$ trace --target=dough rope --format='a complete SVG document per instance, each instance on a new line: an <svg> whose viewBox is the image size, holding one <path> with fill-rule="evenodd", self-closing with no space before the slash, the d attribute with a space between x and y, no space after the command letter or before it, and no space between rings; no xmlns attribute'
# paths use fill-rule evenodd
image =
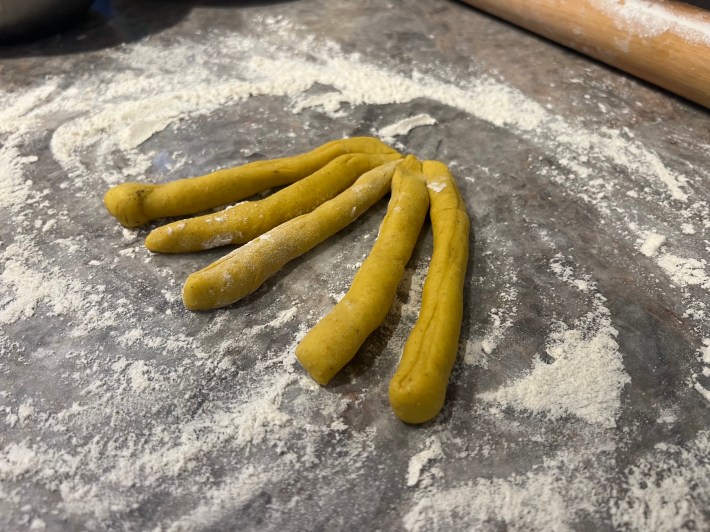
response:
<svg viewBox="0 0 710 532"><path fill-rule="evenodd" d="M377 139L369 137L355 137L327 143L309 152L285 158L254 162L238 167L220 170L206 175L178 180L163 184L125 183L112 188L104 195L104 203L109 212L125 227L135 227L146 224L153 219L194 214L241 200L267 189L291 184L315 172L337 157L350 153L393 154L397 152Z"/></svg>
<svg viewBox="0 0 710 532"><path fill-rule="evenodd" d="M398 287L417 240L429 206L429 200L420 162L413 156L409 156L397 167L392 180L392 196L377 239L369 255L356 275L349 290L340 302L308 333L297 347L295 356L317 383L325 384L352 359L365 340L383 321L391 308Z"/></svg>
<svg viewBox="0 0 710 532"><path fill-rule="evenodd" d="M382 155L348 154L337 157L309 176L259 201L244 202L218 212L168 224L153 230L148 236L144 244L152 251L166 253L182 253L202 250L229 244L242 244L250 241L277 226L297 216L311 212L319 205L335 196L353 184L360 175L380 165L401 158L399 154Z"/></svg>
<svg viewBox="0 0 710 532"><path fill-rule="evenodd" d="M453 178L445 165L437 161L424 161L423 170L426 177L431 206L430 213L434 238L433 251L428 273L423 288L421 310L417 321L407 341L397 370L389 385L389 401L396 415L406 423L422 423L434 417L442 408L451 371L456 358L463 312L463 286L469 254L469 234L470 222L464 205Z"/></svg>
<svg viewBox="0 0 710 532"><path fill-rule="evenodd" d="M334 198L322 204L310 213L297 217L278 226L234 251L207 267L189 276L183 288L183 300L186 307L193 310L205 310L225 306L235 302L256 290L265 281L291 260L303 254L351 223L379 200L389 191L393 173L401 161L395 161L375 168L359 177L353 185Z"/></svg>

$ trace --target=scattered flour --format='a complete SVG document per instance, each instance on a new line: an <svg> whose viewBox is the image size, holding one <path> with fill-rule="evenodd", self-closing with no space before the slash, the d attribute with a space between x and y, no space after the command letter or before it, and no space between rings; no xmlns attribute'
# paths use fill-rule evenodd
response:
<svg viewBox="0 0 710 532"><path fill-rule="evenodd" d="M103 236L123 251L107 255L106 240L80 233L87 225L70 198L91 198L108 183L142 178L158 159L151 140L194 125L197 119L260 95L281 98L294 115L311 109L337 117L347 116L349 106L396 104L424 98L461 110L539 148L559 166L547 182L598 208L618 228L628 223L624 216L634 208L614 201L615 184L591 178L598 169L625 172L642 197L674 215L687 207L698 220L708 219L691 186L699 177L670 171L657 153L625 131L588 127L560 116L492 76L445 76L435 71L403 71L395 65L375 65L337 50L337 46L296 35L286 21L253 20L257 38L236 32L190 41L149 40L99 52L93 75L81 78L61 72L14 93L0 88L0 205L12 224L1 246L0 323L15 330L49 319L72 341L44 338L39 349L33 341L0 333L0 370L17 363L28 369L27 378L44 378L58 399L13 397L23 384L14 382L0 399L7 441L0 450L0 524L9 529L54 529L58 523L83 523L87 529L105 529L163 503L175 509L176 519L155 516L155 531L223 527L222 519L263 505L274 519L300 515L299 483L309 482L332 508L354 487L365 485L367 469L391 449L391 426L356 427L364 397L331 389L323 391L299 373L292 353L304 329L287 345L278 342L279 332L300 315L294 302L281 300L270 318L231 312L186 317L173 284L174 271L155 266L152 274L129 280L139 288L93 282L98 267L125 281L124 271L152 258L141 245L142 231L122 230ZM430 431L410 431L407 438L418 451L395 476L404 489L403 526L411 530L499 525L515 530L572 528L576 521L610 507L616 524L632 529L670 528L693 519L702 525L701 510L707 507L707 433L686 445L654 450L627 472L626 491L610 494L598 489L617 470L602 445L583 453L572 444L526 471L489 479L484 473L462 481L447 472L467 471L467 456L450 438L430 437ZM621 406L621 389L631 380L623 368L610 313L592 278L577 274L561 254L550 263L550 272L588 301L592 309L576 322L564 315L550 323L546 350L553 362L537 361L527 376L482 396L491 410L476 411L483 425L512 431L524 410L552 419L573 415L603 430L615 426ZM520 313L518 265L501 253L504 269L495 282L500 303L485 310L486 328L467 340L464 362L485 369L515 326ZM658 246L652 255L679 286L708 285L704 262L661 253ZM63 174L58 195L31 176L41 161L32 151L40 142L43 155L47 145ZM419 114L378 130L381 136L404 136L415 127L437 123L431 116ZM397 304L404 321L417 318L417 295ZM168 285L147 307L145 286ZM401 327L389 341L386 354L397 351ZM422 268L409 273L413 286L420 285ZM431 481L446 469L447 488ZM188 162L176 151L172 171ZM489 442L476 461L496 452ZM317 84L329 88L322 95L309 94ZM495 405L514 407L504 415ZM639 200L634 190L623 201ZM657 484L643 482L655 475Z"/></svg>
<svg viewBox="0 0 710 532"><path fill-rule="evenodd" d="M682 233L689 235L693 235L696 234L696 231L691 223L683 223L681 226Z"/></svg>
<svg viewBox="0 0 710 532"><path fill-rule="evenodd" d="M416 486L420 479L423 470L429 462L444 458L441 443L437 438L433 437L427 440L428 447L410 458L407 473L407 486L411 487Z"/></svg>
<svg viewBox="0 0 710 532"><path fill-rule="evenodd" d="M628 0L624 2L613 0L594 0L594 4L603 12L607 14L617 27L629 34L643 38L656 37L667 32L680 36L683 40L693 43L710 46L710 15L699 9L694 16L688 16L671 5L667 5L649 0Z"/></svg>
<svg viewBox="0 0 710 532"><path fill-rule="evenodd" d="M548 363L541 358L537 359L528 375L500 389L480 394L479 398L514 408L543 414L550 419L557 419L569 415L574 415L588 422L609 428L614 427L621 408L621 390L631 380L624 368L618 345L615 340L618 332L612 325L610 311L603 305L606 300L600 293L595 293L592 302L592 309L571 328L562 322L557 323L548 337L546 351L552 361ZM561 257L557 256L551 262L551 269L559 278L586 293L595 284L587 281L579 283L570 267L560 263Z"/></svg>
<svg viewBox="0 0 710 532"><path fill-rule="evenodd" d="M703 363L710 366L710 338L704 338L703 341L703 346L700 351L701 357Z"/></svg>
<svg viewBox="0 0 710 532"><path fill-rule="evenodd" d="M202 503L187 514L169 525L167 532L178 532L208 527L217 523L226 515L241 511L253 501L255 493L266 491L274 480L279 478L267 471L248 465L233 478L229 478L216 489L211 490L210 497L205 499Z"/></svg>
<svg viewBox="0 0 710 532"><path fill-rule="evenodd" d="M295 305L289 309L280 312L275 319L270 322L253 327L244 333L247 335L258 333L266 329L278 329L293 319L297 315L298 309Z"/></svg>
<svg viewBox="0 0 710 532"><path fill-rule="evenodd" d="M615 339L617 332L612 326L609 314L599 299L595 310L591 312L578 324L576 329L569 329L562 323L558 323L559 330L549 336L546 352L554 360L549 364L539 359L535 363L529 375L501 389L479 395L483 400L499 402L504 405L545 414L550 419L556 419L570 414L605 427L615 427L621 404L620 391L630 380L624 369Z"/></svg>
<svg viewBox="0 0 710 532"><path fill-rule="evenodd" d="M592 280L590 276L584 275L575 276L572 266L565 264L564 256L559 252L550 262L550 269L559 279L573 286L581 292L587 293L596 289L596 283Z"/></svg>
<svg viewBox="0 0 710 532"><path fill-rule="evenodd" d="M665 236L657 233L650 232L646 236L640 248L640 252L644 255L648 257L652 257L657 255L660 248L665 244L666 240Z"/></svg>
<svg viewBox="0 0 710 532"><path fill-rule="evenodd" d="M544 461L544 466L534 467L526 475L512 475L507 478L479 478L456 487L437 490L422 490L415 499L415 503L404 518L404 529L414 532L429 530L456 530L462 522L472 529L487 529L494 523L514 531L545 530L572 530L575 522L586 515L594 501L595 496L590 479L571 480L572 472L582 465L578 457L558 456ZM583 500L578 496L584 492L589 499Z"/></svg>
<svg viewBox="0 0 710 532"><path fill-rule="evenodd" d="M612 521L616 529L665 531L703 529L707 522L707 510L710 506L710 433L702 430L688 446L658 444L648 455L627 471L627 479L628 489L619 501L611 506Z"/></svg>
<svg viewBox="0 0 710 532"><path fill-rule="evenodd" d="M686 446L658 444L638 458L626 472L626 477L618 492L618 497L606 503L603 486L608 486L612 479L604 472L615 459L612 452L606 452L600 442L590 442L590 447L596 446L598 450L584 449L573 454L561 453L546 458L524 475L512 475L501 478L479 478L451 488L441 489L431 488L418 491L412 507L404 518L404 528L409 531L457 529L462 522L475 529L489 529L492 524L514 531L543 530L573 530L582 528L600 513L610 513L614 528L641 532L648 530L669 531L683 529L701 529L705 526L710 497L710 433L701 430Z"/></svg>
<svg viewBox="0 0 710 532"><path fill-rule="evenodd" d="M703 396L704 399L710 403L710 389L707 389L702 386L699 382L695 382L693 386L694 389Z"/></svg>
<svg viewBox="0 0 710 532"><path fill-rule="evenodd" d="M710 280L705 271L706 261L689 258L684 258L668 253L662 253L657 260L657 263L670 278L673 283L682 287L690 285L697 285L705 289L710 289Z"/></svg>
<svg viewBox="0 0 710 532"><path fill-rule="evenodd" d="M5 300L3 307L0 311L0 323L5 324L13 323L20 319L33 316L41 303L47 306L49 316L67 315L74 312L86 312L92 305L90 294L100 299L100 294L97 290L91 291L76 280L71 278L57 266L53 266L49 260L43 261L43 256L29 236L18 235L13 243L7 247L1 255L4 267L0 279L2 283L0 294Z"/></svg>
<svg viewBox="0 0 710 532"><path fill-rule="evenodd" d="M434 118L427 114L421 114L406 118L382 128L377 133L384 141L391 141L396 136L401 136L406 135L414 128L423 126L436 124L437 122Z"/></svg>
<svg viewBox="0 0 710 532"><path fill-rule="evenodd" d="M63 92L55 90L51 100L40 99L44 93L38 91L32 112L23 117L22 110L31 105L26 96L7 97L6 115L16 117L17 129L26 130L43 118L44 124L70 105L78 117L58 125L51 138L52 155L73 179L72 186L82 186L91 173L85 162L87 153L91 153L102 165L101 177L111 184L145 172L152 163L151 153L138 150L150 137L170 126L179 127L191 118L208 114L227 104L235 104L249 97L268 95L290 98L294 113L322 105L325 97L330 111L347 102L351 105L404 103L419 98L433 99L497 126L508 128L523 139L542 144L556 156L560 164L582 177L589 177L590 169L582 161L593 159L599 164L621 166L636 178L663 185L672 198L685 203L688 199L688 178L669 171L658 155L624 133L606 128L590 131L551 113L530 98L502 83L485 76L464 82L444 82L415 71L408 75L363 62L360 58L339 53L331 43L317 48L312 41L288 44L295 49L286 54L278 46L244 36L238 39L214 35L209 44L179 43L160 48L147 42L126 48L114 58L119 65L110 71L100 72ZM196 55L214 57L214 49L218 49L227 65L241 57L240 79L215 82L212 67L189 60ZM325 96L303 96L315 84L334 88ZM163 65L159 72L136 74L135 68L156 63ZM124 158L119 168L114 162L118 151ZM302 59L293 51L310 54L313 60ZM191 72L189 84L183 75L186 69ZM431 120L417 117L416 122ZM59 86L61 79L52 82Z"/></svg>
<svg viewBox="0 0 710 532"><path fill-rule="evenodd" d="M480 333L467 340L464 352L463 361L468 365L486 368L489 363L489 357L496 349L505 337L507 332L512 328L517 315L518 291L518 278L513 266L513 262L509 256L500 253L497 257L490 259L495 261L495 273L501 277L496 283L492 278L488 280L492 285L498 287L497 298L501 305L488 310L486 328Z"/></svg>
<svg viewBox="0 0 710 532"><path fill-rule="evenodd" d="M4 139L3 143L0 147L0 169L2 173L2 180L0 180L0 207L8 212L16 214L28 204L37 202L42 197L42 192L37 191L30 180L24 174L24 167L34 161L30 156L23 156L20 151L23 141L23 134L19 132L10 135Z"/></svg>
<svg viewBox="0 0 710 532"><path fill-rule="evenodd" d="M431 183L427 183L427 188L437 193L441 192L446 187L446 183L433 182L429 182Z"/></svg>

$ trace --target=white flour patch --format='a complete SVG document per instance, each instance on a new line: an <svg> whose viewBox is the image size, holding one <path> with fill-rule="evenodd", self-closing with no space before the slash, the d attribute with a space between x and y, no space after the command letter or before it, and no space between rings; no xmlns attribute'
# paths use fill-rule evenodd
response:
<svg viewBox="0 0 710 532"><path fill-rule="evenodd" d="M38 465L38 458L35 452L23 444L19 444L12 442L5 447L0 455L0 478L14 480L22 479L28 472L33 470Z"/></svg>
<svg viewBox="0 0 710 532"><path fill-rule="evenodd" d="M143 361L138 361L129 365L127 372L127 375L133 392L139 392L144 390L150 386L156 386L154 373L150 366Z"/></svg>
<svg viewBox="0 0 710 532"><path fill-rule="evenodd" d="M703 346L700 351L701 359L703 363L710 366L710 338L704 338L703 341Z"/></svg>
<svg viewBox="0 0 710 532"><path fill-rule="evenodd" d="M434 125L438 122L434 118L427 114L419 114L414 116L403 119L387 126L381 128L377 133L384 141L390 141L394 139L394 137L407 135L412 129L423 126Z"/></svg>
<svg viewBox="0 0 710 532"><path fill-rule="evenodd" d="M573 415L593 424L608 428L615 427L621 405L621 390L631 380L624 368L618 345L615 340L618 332L612 325L610 311L603 305L606 300L600 293L594 293L591 310L576 322L573 329L563 322L554 323L547 340L546 353L552 360L548 363L538 358L527 376L497 390L480 394L479 398L519 410L524 410L542 414L551 420ZM562 264L559 256L551 261L551 269L562 280L574 286L582 292L588 292L595 284L588 279L581 284L571 268Z"/></svg>
<svg viewBox="0 0 710 532"><path fill-rule="evenodd" d="M669 277L674 284L683 287L690 285L696 285L706 289L710 289L710 279L706 273L705 270L707 264L705 260L699 260L691 258L684 258L669 253L665 253L658 256L657 263Z"/></svg>
<svg viewBox="0 0 710 532"><path fill-rule="evenodd" d="M431 182L427 183L427 188L437 193L439 193L446 188L446 183L438 182Z"/></svg>
<svg viewBox="0 0 710 532"><path fill-rule="evenodd" d="M270 322L255 326L244 332L246 335L250 335L261 332L266 329L278 329L293 319L298 314L298 308L294 306L286 310L282 311Z"/></svg>
<svg viewBox="0 0 710 532"><path fill-rule="evenodd" d="M200 505L193 509L186 515L180 517L166 528L168 532L177 532L202 528L218 523L220 519L231 513L240 511L247 505L253 501L258 494L268 489L269 485L278 477L272 473L247 465L234 476L229 478L217 487L209 491L208 495Z"/></svg>
<svg viewBox="0 0 710 532"><path fill-rule="evenodd" d="M292 110L297 113L327 99L330 112L345 102L353 106L405 103L418 98L433 99L497 126L507 128L526 140L542 145L564 166L580 177L586 178L590 175L589 161L622 167L633 177L662 185L673 199L684 202L689 198L688 177L669 171L659 156L625 133L606 128L590 131L553 114L531 99L505 84L485 76L473 80L444 82L415 71L408 74L366 63L358 57L344 55L331 43L298 42L285 37L291 49L289 54L274 44L244 36L238 38L213 35L209 43L177 43L161 48L146 42L126 47L113 57L116 67L79 81L64 91L54 89L51 100L44 100L44 91L38 91L34 102L5 95L4 100L9 102L3 116L19 117L15 122L16 128L24 130L41 119L49 123L58 112L68 107L74 110L76 118L59 124L52 136L51 144L53 156L73 179L72 186L83 186L91 172L84 161L89 152L102 166L101 176L109 183L116 183L130 176L138 177L152 165L152 154L139 150L147 139L171 126L179 127L191 117L203 116L227 104L234 104L247 98L263 95L283 97L292 102ZM233 72L239 72L239 79L214 79L214 62ZM334 88L325 96L305 95L316 84ZM210 57L210 63L192 61L195 56ZM115 164L116 153L122 154L121 167ZM162 65L159 71L147 68L157 62ZM31 115L23 116L22 109L33 108ZM426 116L412 122L431 122ZM62 79L58 77L52 83L60 87ZM304 59L300 54L309 54L313 60ZM142 65L147 72L135 74ZM394 129L404 131L404 125Z"/></svg>
<svg viewBox="0 0 710 532"><path fill-rule="evenodd" d="M658 254L658 252L663 245L665 244L666 240L666 236L653 232L649 232L646 236L641 245L639 251L644 255L648 257L652 257Z"/></svg>
<svg viewBox="0 0 710 532"><path fill-rule="evenodd" d="M658 157L644 148L637 142L626 140L616 132L600 130L599 134L580 131L557 116L552 115L524 96L506 86L484 78L472 86L462 87L416 76L408 78L344 56L320 54L317 63L303 62L291 58L269 59L255 55L247 66L245 74L254 78L211 87L207 90L200 86L177 93L172 92L127 105L125 110L107 109L107 116L95 115L88 124L83 121L76 124L85 138L93 142L109 124L114 128L116 112L142 117L149 109L155 114L156 105L164 121L172 122L190 113L204 113L228 101L237 101L250 95L268 94L292 97L297 101L302 91L315 84L329 85L337 89L338 101L353 105L398 103L435 96L440 102L460 109L496 125L510 127L534 141L544 140L539 137L546 131L555 141L560 161L586 176L587 171L573 162L573 158L599 157L627 168L634 173L654 178L667 186L673 198L685 201L688 195L679 188L687 179L669 172ZM76 158L70 154L81 144L73 133L65 136L69 143L53 138L53 145L68 147L55 150L68 167L76 166ZM255 45L246 40L240 45L246 49ZM107 145L100 150L110 152L111 146ZM235 48L230 40L226 48ZM111 80L121 86L121 79ZM260 81L265 77L270 78L268 82ZM296 105L296 112L304 107ZM128 147L119 143L119 149Z"/></svg>
<svg viewBox="0 0 710 532"><path fill-rule="evenodd" d="M559 279L573 286L581 292L587 293L596 289L596 283L592 280L590 276L584 275L576 275L572 267L564 263L564 257L560 252L550 261L550 269Z"/></svg>
<svg viewBox="0 0 710 532"><path fill-rule="evenodd" d="M402 523L407 531L457 529L462 522L475 529L487 529L491 523L499 523L513 531L544 530L574 530L580 528L593 514L610 512L614 529L643 530L678 530L685 527L701 529L706 521L704 513L710 504L710 464L706 458L710 453L710 433L702 431L684 446L658 444L633 462L626 472L627 476L620 486L619 497L606 502L600 486L607 486L612 479L604 472L615 459L613 451L603 442L587 441L587 447L572 453L560 453L547 458L523 475L514 474L501 478L477 478L446 489L429 488L419 490ZM595 464L590 467L589 459Z"/></svg>
<svg viewBox="0 0 710 532"><path fill-rule="evenodd" d="M49 316L66 315L71 312L87 312L92 306L92 299L97 301L101 299L100 290L91 290L65 274L60 268L42 260L43 256L29 238L18 235L15 241L2 252L3 270L0 276L0 323L6 324L13 323L20 319L34 316L37 309L41 304L45 305Z"/></svg>
<svg viewBox="0 0 710 532"><path fill-rule="evenodd" d="M703 365L701 372L704 377L710 377L710 338L704 338L701 344L703 344L698 353L700 361ZM694 389L704 397L704 399L710 403L710 390L705 387L697 381L697 376L693 376L694 381L693 384Z"/></svg>
<svg viewBox="0 0 710 532"><path fill-rule="evenodd" d="M574 522L583 516L592 506L596 497L593 482L588 478L573 479L572 470L579 468L584 471L580 458L561 455L546 460L543 465L524 475L513 475L508 478L479 478L456 487L438 490L420 490L415 499L415 503L404 518L403 523L406 530L414 532L429 530L456 530L462 522L472 529L485 529L492 523L505 524L506 528L513 531L546 530L571 530Z"/></svg>
<svg viewBox="0 0 710 532"><path fill-rule="evenodd" d="M291 320L295 317L298 311L297 307L294 306L289 309L287 309L279 313L276 318L267 324L266 326L276 328L281 327Z"/></svg>
<svg viewBox="0 0 710 532"><path fill-rule="evenodd" d="M707 389L702 386L699 382L695 382L693 386L694 389L703 396L704 399L710 403L710 389Z"/></svg>
<svg viewBox="0 0 710 532"><path fill-rule="evenodd" d="M558 323L558 331L551 333L548 339L546 353L554 360L548 364L539 359L535 362L529 375L511 384L493 392L481 394L480 398L518 409L541 413L552 419L573 415L592 423L611 428L615 426L619 414L621 390L630 380L624 369L615 339L617 332L611 325L610 315L599 300L592 311L571 330L563 323Z"/></svg>
<svg viewBox="0 0 710 532"><path fill-rule="evenodd" d="M27 205L38 202L44 194L36 190L33 182L25 176L25 166L36 161L32 156L22 155L20 149L23 143L23 138L21 134L17 133L7 137L0 147L0 172L2 176L0 180L0 207L8 212L15 214Z"/></svg>
<svg viewBox="0 0 710 532"><path fill-rule="evenodd" d="M682 224L681 225L681 230L683 234L692 235L696 234L696 231L692 224L688 223L684 223Z"/></svg>
<svg viewBox="0 0 710 532"><path fill-rule="evenodd" d="M710 432L702 431L686 446L657 444L647 457L641 460L627 471L627 491L617 503L611 505L612 519L615 528L637 530L662 530L703 529L710 501Z"/></svg>
<svg viewBox="0 0 710 532"><path fill-rule="evenodd" d="M427 440L427 448L411 457L409 461L407 473L407 486L412 487L418 484L423 470L430 462L444 458L441 443L435 436Z"/></svg>
<svg viewBox="0 0 710 532"><path fill-rule="evenodd" d="M643 38L656 37L666 33L672 33L689 42L710 46L710 34L708 30L710 23L710 15L700 10L693 16L689 16L669 5L648 0L628 0L624 2L613 0L594 0L593 4L600 10L608 15L616 27L631 35Z"/></svg>

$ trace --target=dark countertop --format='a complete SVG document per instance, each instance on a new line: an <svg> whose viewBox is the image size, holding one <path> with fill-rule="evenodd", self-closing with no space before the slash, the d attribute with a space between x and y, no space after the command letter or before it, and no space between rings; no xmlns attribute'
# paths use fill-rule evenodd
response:
<svg viewBox="0 0 710 532"><path fill-rule="evenodd" d="M118 2L57 37L0 49L0 418L0 528L91 530L439 530L469 528L488 530L701 530L710 527L710 331L708 312L710 117L708 111L456 2L303 0L286 2ZM293 357L298 340L341 296L373 242L386 207L385 199L342 232L284 268L255 294L226 309L195 313L184 310L179 293L186 276L226 253L224 249L179 256L150 254L141 244L149 229L124 230L105 211L100 199L108 186L128 180L162 182L252 161L302 152L342 136L369 135L420 114L427 123L388 140L403 151L449 163L470 209L472 232L461 347L443 412L418 428L398 422L388 406L387 386L417 314L433 239L426 224L391 313L346 370L324 389L312 382Z"/></svg>

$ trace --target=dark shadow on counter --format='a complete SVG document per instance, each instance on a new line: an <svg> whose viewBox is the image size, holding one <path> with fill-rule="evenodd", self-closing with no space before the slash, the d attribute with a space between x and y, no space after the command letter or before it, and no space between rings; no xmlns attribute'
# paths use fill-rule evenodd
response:
<svg viewBox="0 0 710 532"><path fill-rule="evenodd" d="M0 59L76 54L110 48L138 41L150 35L159 33L181 22L195 7L205 7L237 9L272 5L292 2L297 0L119 0L113 1L97 0L88 12L72 25L62 24L58 33L23 42L4 44L0 42Z"/></svg>

